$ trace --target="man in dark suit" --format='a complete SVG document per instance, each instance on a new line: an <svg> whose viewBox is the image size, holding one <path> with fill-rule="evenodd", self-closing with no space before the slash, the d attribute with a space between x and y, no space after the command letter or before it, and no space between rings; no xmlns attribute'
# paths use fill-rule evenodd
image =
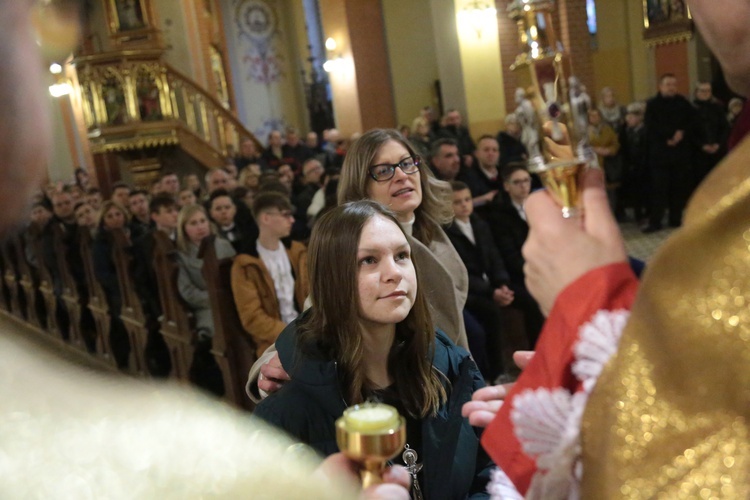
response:
<svg viewBox="0 0 750 500"><path fill-rule="evenodd" d="M677 92L677 81L675 75L667 73L661 77L657 94L647 102L645 122L648 144L648 157L652 191L651 196L652 205L649 224L643 231L648 233L661 230L664 213L668 207L669 215L668 220L671 227L681 226L682 213L688 197L691 175L691 143L694 139L697 116L697 112L687 99Z"/></svg>
<svg viewBox="0 0 750 500"><path fill-rule="evenodd" d="M449 138L455 140L458 146L462 159L462 167L470 168L473 164L473 156L476 146L471 136L467 127L462 124L462 117L460 111L450 108L443 119L443 125L439 130L437 134L437 138Z"/></svg>
<svg viewBox="0 0 750 500"><path fill-rule="evenodd" d="M293 160L294 165L292 165L293 169L297 172L301 171L302 167L306 161L314 156L314 152L305 145L300 139L297 129L290 127L286 129L286 139L285 143L282 147L282 156L289 161L289 159Z"/></svg>
<svg viewBox="0 0 750 500"><path fill-rule="evenodd" d="M173 197L165 192L154 197L149 204L150 219L153 223L153 227L140 237L134 240L132 248L133 258L133 275L136 292L143 306L143 310L147 317L147 323L149 334L145 352L149 372L152 376L167 377L171 370L171 362L167 346L159 331L159 318L162 313L158 284L154 267L154 251L155 245L154 232L161 231L168 235L172 242L176 240L178 213L178 207Z"/></svg>
<svg viewBox="0 0 750 500"><path fill-rule="evenodd" d="M247 253L247 245L253 246L258 234L258 227L252 215L245 215L242 209L248 210L247 205L242 201L232 197L227 191L221 189L213 191L205 205L210 218L217 226L218 235L230 241L237 253Z"/></svg>
<svg viewBox="0 0 750 500"><path fill-rule="evenodd" d="M503 200L499 195L493 202L491 208L488 212L488 220L494 240L505 263L510 276L513 283L523 284L524 280L523 268L524 262L521 249L527 237L529 229L526 219L523 204L530 193L531 183L531 177L523 163L512 163L503 172L503 188L508 197Z"/></svg>
<svg viewBox="0 0 750 500"><path fill-rule="evenodd" d="M526 289L523 268L525 262L522 253L522 248L528 235L529 227L527 223L524 208L524 204L530 193L532 180L530 175L524 163L511 163L502 172L503 188L507 196L504 200L498 195L486 212L493 239L504 262L510 278L510 287L516 292L517 300L521 297L528 300L523 300L527 336L532 347L535 343L544 321L543 316L536 303L531 297Z"/></svg>
<svg viewBox="0 0 750 500"><path fill-rule="evenodd" d="M498 169L500 154L497 140L489 135L484 135L478 139L475 155L476 161L474 167L462 170L457 179L467 184L473 196L473 204L480 216L486 219L487 206L501 190L502 180Z"/></svg>
<svg viewBox="0 0 750 500"><path fill-rule="evenodd" d="M172 242L176 240L178 209L175 199L164 193L154 197L149 204L150 217L153 222L152 229L133 241L133 273L136 292L144 304L144 310L155 322L162 312L159 297L158 286L153 264L153 255L155 244L153 231L161 231L168 235Z"/></svg>
<svg viewBox="0 0 750 500"><path fill-rule="evenodd" d="M80 293L86 293L85 280L80 252L77 251L78 229L76 222L74 205L72 195L66 191L53 193L52 200L53 216L43 229L41 237L44 264L49 271L53 282L53 288L57 303L56 312L56 320L63 338L69 338L70 320L65 303L62 298L63 290L63 275L58 266L58 257L55 243L56 235L60 237L66 249L65 257Z"/></svg>
<svg viewBox="0 0 750 500"><path fill-rule="evenodd" d="M694 159L694 175L692 187L696 187L723 158L726 154L726 145L730 132L730 128L723 105L712 95L712 86L710 82L698 82L693 103L697 111L699 127L698 132L697 149Z"/></svg>

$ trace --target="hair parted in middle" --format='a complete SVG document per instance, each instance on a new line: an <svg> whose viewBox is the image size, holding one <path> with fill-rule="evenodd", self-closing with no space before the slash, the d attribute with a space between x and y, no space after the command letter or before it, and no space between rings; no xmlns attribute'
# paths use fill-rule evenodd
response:
<svg viewBox="0 0 750 500"><path fill-rule="evenodd" d="M358 290L358 267L357 256L359 241L364 227L373 217L381 217L391 222L402 231L394 214L377 202L366 200L343 204L325 213L314 226L308 248L308 269L311 287L312 306L308 315L299 321L299 346L315 345L323 348L338 363L344 398L349 405L364 402L368 389L373 389L366 378L363 360L365 354L360 317L360 300ZM418 286L414 303L406 318L396 325L395 339L388 360L388 370L395 382L395 389L407 412L417 419L434 415L447 396L442 383L446 378L433 367L431 362L435 344L435 332L424 293Z"/></svg>
<svg viewBox="0 0 750 500"><path fill-rule="evenodd" d="M99 213L99 217L97 223L97 227L100 231L105 230L104 225L105 216L110 210L115 209L120 211L124 216L126 226L130 223L131 217L129 210L120 204L112 200L108 200L103 203Z"/></svg>
<svg viewBox="0 0 750 500"><path fill-rule="evenodd" d="M193 204L182 207L178 215L178 225L176 246L180 252L187 253L190 242L185 231L185 226L189 219L198 212L203 213L207 220L209 225L210 234L216 234L216 230L214 224L211 222L206 210L201 204Z"/></svg>
<svg viewBox="0 0 750 500"><path fill-rule="evenodd" d="M338 199L339 205L348 202L368 199L367 187L369 182L376 182L369 176L369 170L381 146L390 141L395 141L403 145L412 157L416 155L415 150L408 141L396 129L372 129L364 134L351 145L344 159L338 190ZM413 228L413 236L428 247L440 226L450 223L453 218L451 199L451 189L449 184L436 178L426 164L426 158L419 170L419 175L422 192L422 201L415 211L415 220Z"/></svg>

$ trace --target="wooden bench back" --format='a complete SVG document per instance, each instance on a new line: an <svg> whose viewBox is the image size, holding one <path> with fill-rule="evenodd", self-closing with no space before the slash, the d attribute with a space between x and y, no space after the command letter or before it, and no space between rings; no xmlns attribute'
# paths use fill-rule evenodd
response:
<svg viewBox="0 0 750 500"><path fill-rule="evenodd" d="M154 231L154 243L153 264L158 285L162 314L160 321L160 330L169 349L172 363L172 376L181 380L188 381L190 367L193 359L194 351L193 342L195 333L191 321L192 314L180 295L177 286L177 281L179 270L176 247L166 234L161 231Z"/></svg>
<svg viewBox="0 0 750 500"><path fill-rule="evenodd" d="M46 329L46 314L43 297L38 289L39 282L37 270L33 269L27 260L27 243L26 238L21 234L14 236L17 264L18 262L19 282L25 293L26 299L26 312L27 320L34 326L39 328Z"/></svg>
<svg viewBox="0 0 750 500"><path fill-rule="evenodd" d="M8 296L10 312L22 320L26 320L24 293L20 283L14 238L7 238L0 246L4 265L3 276L3 280Z"/></svg>
<svg viewBox="0 0 750 500"><path fill-rule="evenodd" d="M60 276L62 286L61 297L66 307L70 322L69 342L76 347L81 349L85 349L85 345L81 328L81 304L77 284L74 279L70 264L67 258L69 250L64 240L65 238L62 227L58 224L52 225L53 244L57 268Z"/></svg>
<svg viewBox="0 0 750 500"><path fill-rule="evenodd" d="M122 307L120 316L129 336L131 348L131 369L144 376L147 372L145 350L148 338L148 331L146 319L140 299L137 294L131 270L132 264L131 242L123 230L112 230L113 243L112 248L112 256L117 274L122 302Z"/></svg>
<svg viewBox="0 0 750 500"><path fill-rule="evenodd" d="M110 329L110 322L109 309L104 291L95 276L92 252L93 239L89 231L79 231L78 237L81 256L83 263L86 285L89 295L87 306L93 316L96 330L97 340L96 347L97 355L114 366L115 361L112 355L109 339Z"/></svg>
<svg viewBox="0 0 750 500"><path fill-rule="evenodd" d="M216 235L204 239L198 256L203 259L203 275L206 282L214 320L214 332L212 352L223 375L226 399L239 407L251 410L253 406L244 389L249 371L256 358L255 353L255 346L250 337L245 332L238 317L231 288L231 270L233 259L229 258L218 260L214 242Z"/></svg>
<svg viewBox="0 0 750 500"><path fill-rule="evenodd" d="M47 332L58 338L62 338L57 319L57 311L58 303L55 295L53 275L45 258L44 244L43 238L39 238L32 242L32 251L35 257L39 281L38 284L38 289L42 296L47 314ZM55 224L54 219L48 224ZM51 230L49 226L46 230Z"/></svg>

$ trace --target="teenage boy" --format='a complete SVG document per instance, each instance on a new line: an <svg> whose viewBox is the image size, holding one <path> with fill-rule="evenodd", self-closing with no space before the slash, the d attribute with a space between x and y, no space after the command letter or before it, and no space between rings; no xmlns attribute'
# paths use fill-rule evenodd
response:
<svg viewBox="0 0 750 500"><path fill-rule="evenodd" d="M231 279L233 293L238 313L244 328L255 341L258 357L273 343L287 324L294 320L301 311L309 290L306 259L307 249L303 244L293 241L287 245L283 240L289 236L294 222L294 208L286 195L276 192L265 192L257 195L253 203L253 211L259 230L259 235L254 245L248 245L245 253L237 255L232 266Z"/></svg>

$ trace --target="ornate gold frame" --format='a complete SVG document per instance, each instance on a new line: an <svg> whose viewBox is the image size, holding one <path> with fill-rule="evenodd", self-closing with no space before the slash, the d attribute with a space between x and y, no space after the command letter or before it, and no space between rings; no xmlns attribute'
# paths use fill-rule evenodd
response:
<svg viewBox="0 0 750 500"><path fill-rule="evenodd" d="M647 45L652 46L682 41L691 39L693 34L693 22L691 13L689 8L684 0L680 0L684 9L684 14L677 16L673 16L671 11L662 19L656 19L650 16L649 9L655 3L660 4L665 0L642 0L643 18L644 29L643 32L643 38Z"/></svg>
<svg viewBox="0 0 750 500"><path fill-rule="evenodd" d="M157 32L153 24L153 17L150 11L150 6L148 0L133 0L140 8L141 19L142 27L123 29L123 25L117 5L124 0L107 0L107 13L109 21L109 27L110 35L116 42L119 45L148 42L153 41Z"/></svg>

